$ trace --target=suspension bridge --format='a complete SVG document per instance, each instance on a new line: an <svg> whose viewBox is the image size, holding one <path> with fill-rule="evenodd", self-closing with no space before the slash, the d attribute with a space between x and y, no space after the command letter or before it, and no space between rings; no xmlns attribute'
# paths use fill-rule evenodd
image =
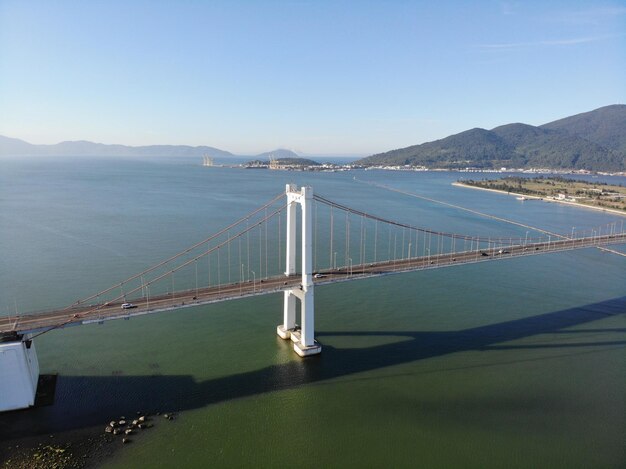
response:
<svg viewBox="0 0 626 469"><path fill-rule="evenodd" d="M0 318L0 411L28 407L34 404L39 368L33 340L42 334L64 327L120 319L253 296L282 292L284 296L283 321L276 329L281 338L292 341L295 352L302 357L320 353L321 346L314 338L314 286L418 270L439 268L593 247L599 247L626 242L624 227L615 223L583 231L560 234L537 229L538 236L500 236L488 237L438 231L415 224L402 223L352 208L313 193L312 188L288 184L285 191L242 218L194 245L114 285L60 309Z"/></svg>

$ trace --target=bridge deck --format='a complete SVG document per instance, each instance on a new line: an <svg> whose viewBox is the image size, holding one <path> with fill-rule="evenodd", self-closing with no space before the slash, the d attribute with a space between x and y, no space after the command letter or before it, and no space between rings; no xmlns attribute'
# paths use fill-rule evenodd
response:
<svg viewBox="0 0 626 469"><path fill-rule="evenodd" d="M151 297L128 298L138 307L131 309L121 309L121 303L107 303L99 305L76 304L64 309L26 315L0 318L0 334L5 336L40 331L52 328L91 323L107 320L118 319L228 300L277 292L299 286L301 279L301 275L287 277L277 276L257 281L208 287ZM324 277L313 279L317 285L359 279L388 274L480 262L568 250L622 243L626 242L626 232L621 234L583 238L559 240L550 242L511 246L494 249L417 257L345 267L330 271L319 271ZM499 249L503 249L504 253L499 253Z"/></svg>

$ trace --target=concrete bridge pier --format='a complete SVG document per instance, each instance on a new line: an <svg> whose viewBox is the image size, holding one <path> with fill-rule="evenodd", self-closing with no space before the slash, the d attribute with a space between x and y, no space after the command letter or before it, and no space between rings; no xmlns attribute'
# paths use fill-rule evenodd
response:
<svg viewBox="0 0 626 469"><path fill-rule="evenodd" d="M27 408L34 405L39 376L39 366L34 343L29 337L16 334L5 334L0 336L0 412L5 411Z"/></svg>
<svg viewBox="0 0 626 469"><path fill-rule="evenodd" d="M286 290L284 293L284 315L283 324L278 326L277 332L280 337L284 339L289 339L292 331L296 330L296 296L293 290Z"/></svg>
<svg viewBox="0 0 626 469"><path fill-rule="evenodd" d="M286 268L285 275L289 277L296 274L296 213L297 205L301 205L302 215L302 281L299 289L290 289L284 292L284 315L283 324L277 327L277 334L284 339L291 339L294 343L294 351L302 357L321 353L321 345L314 340L314 287L312 269L312 204L313 192L310 187L303 187L298 191L296 185L288 184L286 188L286 194L288 199L287 216ZM296 326L296 297L301 301L301 327Z"/></svg>

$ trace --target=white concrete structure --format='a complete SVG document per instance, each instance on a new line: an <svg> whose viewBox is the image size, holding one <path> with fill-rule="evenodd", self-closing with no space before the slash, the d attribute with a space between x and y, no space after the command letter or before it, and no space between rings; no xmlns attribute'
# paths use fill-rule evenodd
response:
<svg viewBox="0 0 626 469"><path fill-rule="evenodd" d="M313 192L311 187L302 187L299 192L294 184L287 184L286 193L288 201L286 231L286 268L285 275L289 277L296 274L296 239L297 205L300 204L302 215L302 252L301 256L302 266L302 281L299 288L286 290L284 294L284 323L277 327L277 334L284 339L291 339L294 343L294 350L302 357L321 353L321 346L314 340L314 288L312 268L312 204ZM296 326L296 297L301 301L301 327Z"/></svg>
<svg viewBox="0 0 626 469"><path fill-rule="evenodd" d="M26 408L34 405L39 375L39 366L34 344L31 340L24 340L20 339L7 342L0 342L0 411L5 411Z"/></svg>

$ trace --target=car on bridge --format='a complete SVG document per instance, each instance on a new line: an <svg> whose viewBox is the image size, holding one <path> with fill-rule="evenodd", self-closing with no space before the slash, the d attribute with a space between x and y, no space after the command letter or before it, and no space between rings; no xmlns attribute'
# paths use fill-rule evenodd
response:
<svg viewBox="0 0 626 469"><path fill-rule="evenodd" d="M137 308L137 305L135 305L131 303L123 303L121 306L122 309L130 309Z"/></svg>

